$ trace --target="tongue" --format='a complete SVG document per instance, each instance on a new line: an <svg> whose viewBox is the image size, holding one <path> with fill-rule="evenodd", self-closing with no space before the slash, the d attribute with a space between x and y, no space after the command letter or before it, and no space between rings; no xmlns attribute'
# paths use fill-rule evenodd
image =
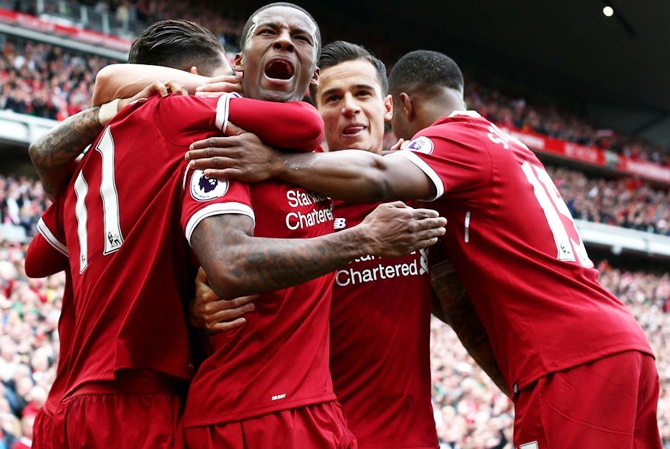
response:
<svg viewBox="0 0 670 449"><path fill-rule="evenodd" d="M343 134L348 135L356 134L364 129L362 126L353 126L355 127L350 127L346 128L343 132Z"/></svg>

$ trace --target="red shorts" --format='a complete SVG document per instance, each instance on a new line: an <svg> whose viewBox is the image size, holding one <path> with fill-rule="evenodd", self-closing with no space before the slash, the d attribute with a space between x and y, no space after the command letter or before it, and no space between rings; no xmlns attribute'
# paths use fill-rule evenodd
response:
<svg viewBox="0 0 670 449"><path fill-rule="evenodd" d="M189 449L256 449L260 448L267 449L279 448L284 449L357 449L355 438L348 429L340 405L333 401L268 414L244 420L215 425L185 428L185 438Z"/></svg>
<svg viewBox="0 0 670 449"><path fill-rule="evenodd" d="M68 449L100 449L117 448L150 449L184 449L184 443L181 416L183 408L183 398L172 385L154 379L148 380L144 378L137 382L101 382L86 384L61 402L54 416L53 427L53 447Z"/></svg>
<svg viewBox="0 0 670 449"><path fill-rule="evenodd" d="M53 416L45 410L45 407L42 407L36 416L33 427L33 439L31 448L36 449L53 449L52 438Z"/></svg>
<svg viewBox="0 0 670 449"><path fill-rule="evenodd" d="M620 449L662 449L657 420L657 406L659 395L659 380L653 356L636 351L626 351L566 370L549 374L520 391L515 401L514 446L521 449L597 448Z"/></svg>

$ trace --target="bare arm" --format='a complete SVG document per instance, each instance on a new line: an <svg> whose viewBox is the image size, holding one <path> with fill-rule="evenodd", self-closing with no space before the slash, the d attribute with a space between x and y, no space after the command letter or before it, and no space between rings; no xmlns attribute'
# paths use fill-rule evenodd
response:
<svg viewBox="0 0 670 449"><path fill-rule="evenodd" d="M211 146L213 140L205 140L194 143L186 156L191 167L205 170L205 174L210 177L235 179L247 182L259 182L272 177L313 190L341 200L356 202L373 202L389 200L403 200L429 198L435 194L434 186L429 179L418 167L408 160L395 154L383 157L369 152L354 150L348 150L329 153L287 154L266 146L262 148L258 145L250 151L238 141L216 139L217 143L225 146Z"/></svg>
<svg viewBox="0 0 670 449"><path fill-rule="evenodd" d="M105 67L99 71L96 77L92 102L94 106L108 102L116 98L125 98L134 96L147 86L156 81L165 83L169 80L180 84L190 93L196 92L196 88L213 79L211 78L168 67L134 64L114 64ZM241 88L238 79L235 75L216 77L219 82L218 87L223 92L239 92Z"/></svg>
<svg viewBox="0 0 670 449"><path fill-rule="evenodd" d="M210 284L217 296L229 299L252 294L269 292L299 284L331 272L357 257L370 254L386 257L396 257L434 244L445 231L446 220L433 211L425 209L413 209L398 202L381 205L359 225L340 232L309 239L272 239L252 237L252 221L246 216L227 214L207 218L198 224L191 238L191 245L206 273Z"/></svg>
<svg viewBox="0 0 670 449"><path fill-rule="evenodd" d="M102 107L98 106L82 111L68 118L40 137L29 146L29 154L32 162L43 184L44 190L52 200L60 195L68 185L76 166L76 160L81 154L96 138L116 112L137 99L157 94L162 96L167 95L168 91L177 92L180 87L170 83L166 86L161 83L151 83L133 97L120 99L118 103L111 103L106 106L115 108L104 116L101 121L100 112Z"/></svg>
<svg viewBox="0 0 670 449"><path fill-rule="evenodd" d="M32 162L43 184L45 192L52 200L61 194L71 178L76 166L75 160L87 146L91 144L104 127L98 119L99 107L94 107L75 114L64 121L32 143L29 148L29 154Z"/></svg>
<svg viewBox="0 0 670 449"><path fill-rule="evenodd" d="M433 272L432 286L434 291L433 302L433 314L439 319L452 327L462 344L470 355L501 390L506 396L511 397L511 393L499 367L486 332L462 284L455 271L442 274L438 270Z"/></svg>

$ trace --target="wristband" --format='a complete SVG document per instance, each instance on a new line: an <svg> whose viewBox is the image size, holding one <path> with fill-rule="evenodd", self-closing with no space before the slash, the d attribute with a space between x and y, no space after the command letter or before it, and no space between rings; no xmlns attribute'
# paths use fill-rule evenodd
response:
<svg viewBox="0 0 670 449"><path fill-rule="evenodd" d="M118 111L118 104L121 99L115 99L111 101L100 106L98 116L99 121L101 125L106 126L114 117Z"/></svg>

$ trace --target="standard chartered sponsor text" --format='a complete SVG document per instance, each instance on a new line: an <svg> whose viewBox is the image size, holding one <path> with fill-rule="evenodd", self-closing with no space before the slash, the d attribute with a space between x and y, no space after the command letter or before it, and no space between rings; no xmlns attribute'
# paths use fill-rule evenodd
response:
<svg viewBox="0 0 670 449"><path fill-rule="evenodd" d="M325 208L315 209L305 213L299 211L291 212L286 215L286 225L289 230L294 230L302 228L306 228L334 220L332 209L328 197L318 193L295 190L287 190L286 195L289 207L296 208L312 205L323 202L329 206Z"/></svg>
<svg viewBox="0 0 670 449"><path fill-rule="evenodd" d="M346 269L337 270L335 282L338 286L343 287L392 278L402 276L415 276L427 274L426 270L420 266L418 257L410 262L391 263L398 259L383 259L372 256L367 256L353 261ZM357 262L373 260L378 258L381 262L376 266L361 269Z"/></svg>

